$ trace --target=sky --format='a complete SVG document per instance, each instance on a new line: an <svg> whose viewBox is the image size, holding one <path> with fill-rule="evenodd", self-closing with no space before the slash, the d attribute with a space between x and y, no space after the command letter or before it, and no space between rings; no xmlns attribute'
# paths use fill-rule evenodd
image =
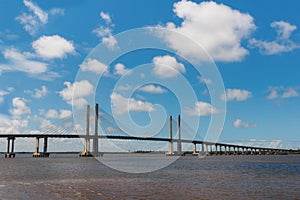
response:
<svg viewBox="0 0 300 200"><path fill-rule="evenodd" d="M198 130L188 136L200 139L211 137L221 142L296 149L300 148L300 81L299 77L300 39L298 8L298 2L287 3L280 0L271 2L254 0L236 1L146 1L142 0L106 1L46 1L2 1L0 20L0 134L29 132L34 133L47 129L57 130L61 128L68 129L70 125L69 119L75 114L75 124L79 130L84 128L84 111L86 104L98 102L102 110L115 117L138 135L140 133L149 136L162 127L170 114L175 119L179 113L187 127L183 130ZM135 41L154 46L134 49ZM66 141L61 139L53 149L63 148ZM107 133L116 128L107 126L102 128ZM163 127L163 134L169 135ZM79 145L74 141L73 145Z"/></svg>

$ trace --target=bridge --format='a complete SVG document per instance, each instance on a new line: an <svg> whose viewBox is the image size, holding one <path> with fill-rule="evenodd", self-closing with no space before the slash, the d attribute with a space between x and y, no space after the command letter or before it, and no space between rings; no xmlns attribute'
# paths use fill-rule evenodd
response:
<svg viewBox="0 0 300 200"><path fill-rule="evenodd" d="M183 139L181 137L181 119L179 114L177 121L177 138L173 138L173 120L171 115L170 118L169 137L142 137L126 135L98 135L98 118L99 120L98 111L98 105L96 103L94 113L95 113L94 120L95 118L94 127L94 134L90 136L90 107L91 106L87 105L86 114L86 134L55 134L51 133L37 134L0 134L0 138L7 138L7 150L4 157L10 158L16 155L14 151L15 143L16 138L36 138L36 143L35 150L32 157L49 157L48 149L48 138L84 138L84 147L83 151L78 156L84 157L99 156L103 154L99 150L99 139L135 140L144 141L152 141L169 142L169 150L165 155L172 156L178 156L186 154L182 150L182 143L186 143L193 144L193 150L192 155L245 155L249 154L253 155L260 154L286 154L291 152L292 150L274 148L260 147L247 146L231 144L210 142L201 140ZM40 139L43 139L43 149L40 153ZM93 151L90 150L90 145L91 139L93 142ZM174 151L173 143L177 143L177 151ZM201 145L201 150L197 151L197 145Z"/></svg>

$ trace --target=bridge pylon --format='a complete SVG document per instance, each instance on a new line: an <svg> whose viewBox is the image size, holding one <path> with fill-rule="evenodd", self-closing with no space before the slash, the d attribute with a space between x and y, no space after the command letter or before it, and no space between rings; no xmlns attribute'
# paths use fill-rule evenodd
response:
<svg viewBox="0 0 300 200"><path fill-rule="evenodd" d="M90 151L90 139L89 135L90 127L90 105L87 105L86 114L86 137L83 139L85 139L84 144L84 151L82 152L80 152L79 156L82 157L92 157L92 155Z"/></svg>

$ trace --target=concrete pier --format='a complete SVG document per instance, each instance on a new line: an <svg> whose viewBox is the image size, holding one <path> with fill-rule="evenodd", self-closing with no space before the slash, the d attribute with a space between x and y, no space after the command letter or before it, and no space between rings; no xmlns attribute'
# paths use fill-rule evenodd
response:
<svg viewBox="0 0 300 200"><path fill-rule="evenodd" d="M197 152L197 144L195 143L193 143L193 154L191 155L198 156L200 154L198 153Z"/></svg>
<svg viewBox="0 0 300 200"><path fill-rule="evenodd" d="M84 151L79 154L80 157L92 157L92 154L90 152L90 140L89 136L90 124L90 105L87 105L86 116L86 136L88 137L85 137L84 147Z"/></svg>
<svg viewBox="0 0 300 200"><path fill-rule="evenodd" d="M93 139L93 156L97 156L95 157L102 155L99 152L99 146L98 131L98 119L99 117L98 104L95 104L94 113L94 119L95 117L94 124L94 135L95 137Z"/></svg>
<svg viewBox="0 0 300 200"><path fill-rule="evenodd" d="M181 135L181 123L180 125L181 121L180 115L178 115L178 137L177 150L177 154L181 154L180 155L182 154L182 150Z"/></svg>
<svg viewBox="0 0 300 200"><path fill-rule="evenodd" d="M39 150L40 142L40 138L38 137L36 137L36 144L35 151L32 156L35 157L49 157L50 154L47 152L48 142L48 138L46 137L43 138L44 140L43 152L40 152Z"/></svg>
<svg viewBox="0 0 300 200"><path fill-rule="evenodd" d="M172 116L170 116L169 126L170 124L169 131L169 151L165 154L168 155L174 155L173 139L173 134L172 136L173 132L172 134L173 130L172 119Z"/></svg>
<svg viewBox="0 0 300 200"><path fill-rule="evenodd" d="M7 140L7 152L5 153L5 157L8 158L14 158L15 156L14 149L14 145L15 137L8 137ZM10 141L11 143L11 148L10 145Z"/></svg>

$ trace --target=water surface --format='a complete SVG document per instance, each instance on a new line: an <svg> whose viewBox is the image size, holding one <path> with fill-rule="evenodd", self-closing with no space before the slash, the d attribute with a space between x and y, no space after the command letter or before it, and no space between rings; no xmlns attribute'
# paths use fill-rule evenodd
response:
<svg viewBox="0 0 300 200"><path fill-rule="evenodd" d="M94 158L80 158L76 156L55 156L48 158L27 158L19 156L13 159L0 158L0 200L13 199L125 199L300 199L300 155L294 155L220 156L210 156L203 159L190 156L182 157L169 166L160 170L148 173L135 174L119 172L104 165ZM136 156L139 156L140 162L144 164L157 162L164 157L158 156L153 159L153 155L117 155L111 156L105 154L102 159L111 160L114 164L123 165L130 167L131 160L136 160Z"/></svg>

